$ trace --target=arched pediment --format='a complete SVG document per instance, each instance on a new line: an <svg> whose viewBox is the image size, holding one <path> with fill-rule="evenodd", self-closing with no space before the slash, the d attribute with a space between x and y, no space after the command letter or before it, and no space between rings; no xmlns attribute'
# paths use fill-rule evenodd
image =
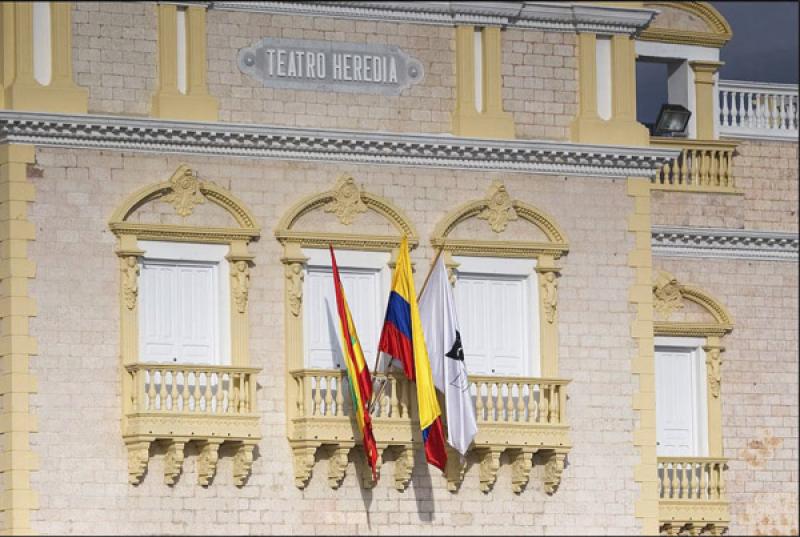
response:
<svg viewBox="0 0 800 537"><path fill-rule="evenodd" d="M282 244L296 243L304 247L326 247L329 243L344 248L371 250L384 250L399 247L402 236L406 236L411 247L418 245L418 235L414 226L404 212L388 200L360 188L350 174L343 174L338 179L333 189L306 197L295 204L283 215L275 229L275 236ZM332 232L328 230L298 230L299 223L306 217L317 211L334 214L341 225L348 226L354 224L361 214L371 211L387 222L398 235L379 235Z"/></svg>
<svg viewBox="0 0 800 537"><path fill-rule="evenodd" d="M115 235L128 234L135 235L141 238L161 238L167 240L201 240L200 235L207 235L209 239L232 240L243 239L248 240L256 238L260 235L260 228L251 210L240 200L227 190L211 182L198 180L196 173L183 163L177 169L168 181L149 185L131 194L113 213L109 225ZM136 223L129 220L140 207L157 200L171 204L179 216L186 218L193 214L195 206L210 202L218 206L228 213L238 225L238 228L203 228L198 226Z"/></svg>
<svg viewBox="0 0 800 537"><path fill-rule="evenodd" d="M655 2L644 2L644 7L654 8L660 11L650 26L639 35L640 39L670 43L715 47L720 48L731 39L733 35L731 27L727 20L708 2L689 1L681 2Z"/></svg>
<svg viewBox="0 0 800 537"><path fill-rule="evenodd" d="M484 199L469 202L453 210L437 224L431 240L434 247L444 247L453 254L519 257L534 257L544 254L551 255L556 259L568 252L568 241L565 234L550 216L542 211L519 200L512 199L502 182L494 181ZM510 222L520 220L533 226L545 237L545 241L506 240L500 241L454 239L450 237L454 230L460 225L474 218L486 221L494 233L499 234L503 233Z"/></svg>
<svg viewBox="0 0 800 537"><path fill-rule="evenodd" d="M682 284L673 276L665 271L660 271L653 284L653 301L655 313L657 319L654 324L656 335L705 336L721 336L731 331L733 327L733 320L729 312L721 302L697 286ZM704 313L704 319L692 318L688 315L682 315L682 310L688 310L686 302L696 305L700 311Z"/></svg>

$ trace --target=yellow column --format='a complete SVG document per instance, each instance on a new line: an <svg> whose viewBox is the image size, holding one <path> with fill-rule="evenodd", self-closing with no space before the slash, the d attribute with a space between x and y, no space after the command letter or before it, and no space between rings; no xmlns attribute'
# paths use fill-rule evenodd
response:
<svg viewBox="0 0 800 537"><path fill-rule="evenodd" d="M208 94L207 83L207 57L206 6L190 6L186 8L186 93L181 93L178 88L178 59L177 6L173 4L159 4L157 8L158 16L158 61L159 85L153 96L151 104L151 115L155 117L199 121L216 121L218 117L218 100Z"/></svg>
<svg viewBox="0 0 800 537"><path fill-rule="evenodd" d="M5 2L2 6L2 62L3 94L0 104L7 109L86 114L88 97L86 89L77 86L73 80L72 65L72 34L71 11L72 6L70 2L48 2L50 9L50 16L52 77L49 85L41 85L34 77L33 30L33 2Z"/></svg>
<svg viewBox="0 0 800 537"><path fill-rule="evenodd" d="M634 41L628 35L615 35L611 37L611 73L599 73L597 67L597 35L589 33L582 33L578 35L579 97L578 115L571 124L571 133L573 142L618 145L649 146L649 133L646 127L636 121L636 93ZM611 76L612 109L610 119L604 120L598 116L597 95L598 80L600 76Z"/></svg>
<svg viewBox="0 0 800 537"><path fill-rule="evenodd" d="M715 61L691 61L689 64L693 71L695 76L695 98L696 138L699 140L714 140L715 105L714 84L714 75L724 63Z"/></svg>
<svg viewBox="0 0 800 537"><path fill-rule="evenodd" d="M481 87L483 110L477 110L475 106L475 58L474 25L456 26L456 103L452 118L452 130L454 135L469 137L514 139L515 129L512 115L503 111L502 100L502 49L501 30L497 27L486 27L481 32L482 68Z"/></svg>
<svg viewBox="0 0 800 537"><path fill-rule="evenodd" d="M38 508L37 496L31 488L30 473L38 469L38 461L30 446L30 434L37 429L35 419L29 412L29 394L36 392L36 380L29 370L30 357L37 353L36 342L29 332L29 319L36 314L35 302L28 295L28 280L35 276L35 264L27 258L27 242L35 238L35 227L27 218L28 206L35 198L35 188L27 181L27 166L34 161L34 147L27 145L2 145L0 149L0 335L0 395L2 401L0 421L0 468L2 487L0 494L2 534L31 534L30 511Z"/></svg>

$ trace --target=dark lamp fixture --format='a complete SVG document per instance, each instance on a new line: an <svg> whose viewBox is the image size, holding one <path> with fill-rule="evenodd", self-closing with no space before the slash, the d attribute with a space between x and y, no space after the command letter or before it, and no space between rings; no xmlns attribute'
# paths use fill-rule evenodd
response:
<svg viewBox="0 0 800 537"><path fill-rule="evenodd" d="M655 124L653 134L655 136L685 136L685 131L691 116L691 111L681 105L671 104L663 104Z"/></svg>

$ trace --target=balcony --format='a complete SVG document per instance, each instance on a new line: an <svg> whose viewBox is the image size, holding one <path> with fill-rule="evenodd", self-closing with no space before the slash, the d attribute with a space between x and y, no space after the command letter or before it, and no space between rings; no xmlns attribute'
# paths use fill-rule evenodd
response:
<svg viewBox="0 0 800 537"><path fill-rule="evenodd" d="M653 180L653 189L695 192L708 192L735 193L739 192L735 187L733 164L733 155L738 142L709 140L705 141L680 138L672 138L652 137L651 146L682 150L680 156L657 172Z"/></svg>
<svg viewBox="0 0 800 537"><path fill-rule="evenodd" d="M511 377L483 377L471 376L469 380L478 422L478 432L471 449L480 459L480 488L486 493L493 487L500 464L500 455L508 450L512 468L512 489L520 493L528 483L534 453L545 466L544 488L549 493L553 493L560 482L565 456L570 447L569 430L565 416L567 380ZM344 371L303 369L290 372L295 385L290 386L290 403L289 438L294 452L296 485L303 489L311 475L317 450L321 448L329 452L328 478L330 486L337 488L344 476L349 451L362 440L352 417L352 405ZM386 379L387 386L373 411L373 431L380 454L387 450L398 453L394 468L394 487L404 491L410 478L414 451L423 456L417 416L415 388L400 373L387 375L375 375L379 380ZM459 488L465 471L456 454L450 453L446 474L449 488L453 492ZM375 486L368 472L362 472L362 486Z"/></svg>
<svg viewBox="0 0 800 537"><path fill-rule="evenodd" d="M783 140L798 142L798 85L719 80L718 88L718 129L720 136L727 137Z"/></svg>
<svg viewBox="0 0 800 537"><path fill-rule="evenodd" d="M256 407L256 383L255 376L259 369L242 367L136 363L125 367L123 389L123 436L129 452L129 479L132 484L140 483L147 466L151 444L157 441L168 444L165 462L165 482L172 485L180 473L183 460L183 449L186 443L193 441L199 443L198 482L202 485L208 485L215 471L219 447L226 441L235 446L234 465L234 481L239 485L243 484L250 470L253 449L260 436L259 417Z"/></svg>
<svg viewBox="0 0 800 537"><path fill-rule="evenodd" d="M659 501L659 516L661 533L669 535L721 535L727 528L730 520L729 509L724 482L727 459L703 457L658 457Z"/></svg>

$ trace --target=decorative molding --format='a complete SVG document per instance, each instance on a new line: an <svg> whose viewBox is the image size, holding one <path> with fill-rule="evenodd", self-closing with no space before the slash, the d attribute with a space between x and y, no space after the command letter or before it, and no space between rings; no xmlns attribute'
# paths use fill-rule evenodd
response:
<svg viewBox="0 0 800 537"><path fill-rule="evenodd" d="M482 492L487 493L493 488L500 465L500 456L503 450L495 448L480 449L480 467L479 471L480 489Z"/></svg>
<svg viewBox="0 0 800 537"><path fill-rule="evenodd" d="M304 489L310 479L315 461L315 454L319 444L301 442L292 445L293 462L295 486L300 489Z"/></svg>
<svg viewBox="0 0 800 537"><path fill-rule="evenodd" d="M138 485L141 481L147 469L149 458L149 450L152 440L142 440L126 443L128 454L128 469L129 483L133 485Z"/></svg>
<svg viewBox="0 0 800 537"><path fill-rule="evenodd" d="M338 445L331 450L331 454L328 463L328 484L334 490L339 488L346 474L346 470L349 462L349 455L352 445Z"/></svg>
<svg viewBox="0 0 800 537"><path fill-rule="evenodd" d="M711 393L713 397L718 398L720 397L721 378L721 366L722 362L721 357L721 349L717 347L707 347L709 346L703 348L706 352L706 358L708 385Z"/></svg>
<svg viewBox="0 0 800 537"><path fill-rule="evenodd" d="M298 262L287 263L285 269L285 275L287 279L287 299L291 313L294 317L298 317L301 311L302 306L303 290L304 273L302 264Z"/></svg>
<svg viewBox="0 0 800 537"><path fill-rule="evenodd" d="M564 468L566 453L554 451L546 455L546 459L544 473L544 489L547 494L552 495L559 486Z"/></svg>
<svg viewBox="0 0 800 537"><path fill-rule="evenodd" d="M253 463L253 455L255 444L243 442L237 448L233 458L233 479L236 486L243 486L246 482L250 474Z"/></svg>
<svg viewBox="0 0 800 537"><path fill-rule="evenodd" d="M658 11L649 9L596 6L565 3L547 3L515 1L511 2L428 2L356 2L334 1L330 2L224 1L210 2L210 8L219 10L242 11L309 16L326 16L342 18L443 25L464 25L515 27L568 32L591 32L637 34L651 22Z"/></svg>
<svg viewBox="0 0 800 537"><path fill-rule="evenodd" d="M723 258L774 261L798 261L799 241L797 233L727 229L723 228L705 228L652 226L652 239L653 255L671 257Z"/></svg>
<svg viewBox="0 0 800 537"><path fill-rule="evenodd" d="M654 176L663 166L679 156L680 150L579 144L525 140L488 140L417 134L375 133L320 129L305 129L239 124L193 122L102 116L82 116L9 111L0 111L0 143L27 143L45 147L87 148L164 153L337 162L494 171L512 171L601 177ZM207 199L213 196L205 191Z"/></svg>
<svg viewBox="0 0 800 537"><path fill-rule="evenodd" d="M681 287L676 278L666 271L660 271L653 285L653 306L656 313L668 319L673 312L684 307Z"/></svg>
<svg viewBox="0 0 800 537"><path fill-rule="evenodd" d="M350 225L358 214L367 212L368 208L362 199L361 190L355 182L354 178L348 174L342 174L338 179L332 193L332 199L324 206L324 211L328 213L333 212L343 225Z"/></svg>
<svg viewBox="0 0 800 537"><path fill-rule="evenodd" d="M238 313L245 313L247 307L250 283L250 268L248 260L238 259L231 262L231 267L230 271L231 279L231 294Z"/></svg>
<svg viewBox="0 0 800 537"><path fill-rule="evenodd" d="M506 229L508 222L518 220L518 216L505 186L502 182L495 180L491 186L485 201L485 206L477 215L477 219L487 220L492 230L496 233L501 233Z"/></svg>
<svg viewBox="0 0 800 537"><path fill-rule="evenodd" d="M399 454L394 464L394 483L395 489L401 492L405 490L410 481L414 463L412 446L404 446L400 448Z"/></svg>
<svg viewBox="0 0 800 537"><path fill-rule="evenodd" d="M541 286L542 290L542 303L544 308L545 320L551 324L555 321L557 308L558 292L558 286L557 273L554 269L543 273Z"/></svg>
<svg viewBox="0 0 800 537"><path fill-rule="evenodd" d="M162 201L171 204L174 208L179 216L184 217L190 216L193 212L195 205L205 203L205 197L201 191L200 182L197 178L197 174L186 165L182 163L169 180L170 187L170 191L162 197Z"/></svg>
<svg viewBox="0 0 800 537"><path fill-rule="evenodd" d="M198 484L202 486L208 486L216 473L216 469L219 457L219 448L222 442L221 440L206 440L200 443L201 449L197 459L197 466Z"/></svg>
<svg viewBox="0 0 800 537"><path fill-rule="evenodd" d="M164 482L168 485L174 485L182 470L184 459L184 451L185 441L181 440L172 440L169 443L164 460Z"/></svg>
<svg viewBox="0 0 800 537"><path fill-rule="evenodd" d="M691 1L671 2L656 2L644 2L647 7L651 6L657 8L664 7L683 11L699 18L707 25L709 31L701 31L667 28L651 25L639 34L639 39L653 41L720 48L726 44L733 36L732 28L724 17L708 2Z"/></svg>

